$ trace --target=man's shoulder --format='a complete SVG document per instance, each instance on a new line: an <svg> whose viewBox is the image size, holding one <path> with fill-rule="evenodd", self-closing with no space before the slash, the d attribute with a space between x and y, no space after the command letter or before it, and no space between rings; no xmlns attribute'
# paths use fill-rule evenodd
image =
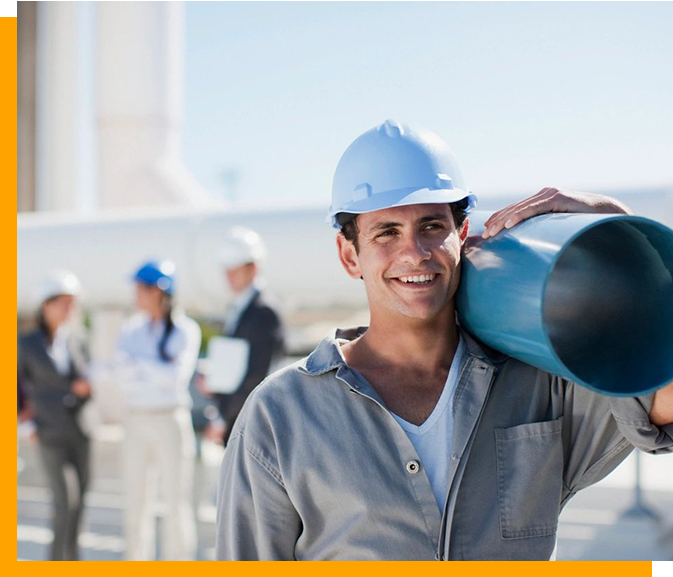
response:
<svg viewBox="0 0 673 577"><path fill-rule="evenodd" d="M300 418L302 414L327 406L333 402L339 388L334 371L326 374L314 375L306 371L306 362L307 358L303 358L272 373L255 388L249 396L242 411L237 420L243 430L266 420L285 422L289 419Z"/></svg>
<svg viewBox="0 0 673 577"><path fill-rule="evenodd" d="M510 356L495 349L478 339L466 330L461 327L461 334L466 343L466 351L469 356L478 358L490 364L496 368L499 374L515 374L519 376L527 375L528 378L539 379L550 379L554 376L544 370Z"/></svg>
<svg viewBox="0 0 673 577"><path fill-rule="evenodd" d="M468 357L479 359L491 365L496 370L496 378L493 385L495 392L501 391L510 398L525 398L533 402L547 402L550 397L564 396L567 388L574 386L574 383L531 364L510 356L491 347L478 339L462 327L461 334L466 343L466 350Z"/></svg>
<svg viewBox="0 0 673 577"><path fill-rule="evenodd" d="M279 397L286 399L288 394L296 393L300 393L305 389L316 385L316 376L309 374L306 370L306 366L307 356L273 372L262 381L255 391L261 402Z"/></svg>
<svg viewBox="0 0 673 577"><path fill-rule="evenodd" d="M278 310L278 306L274 299L263 292L259 292L256 296L250 303L248 307L248 312L253 314L270 318L280 320L280 316Z"/></svg>

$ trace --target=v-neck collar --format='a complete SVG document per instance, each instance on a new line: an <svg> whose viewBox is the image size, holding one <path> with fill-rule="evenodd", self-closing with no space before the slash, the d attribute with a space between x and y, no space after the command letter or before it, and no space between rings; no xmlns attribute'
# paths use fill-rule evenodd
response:
<svg viewBox="0 0 673 577"><path fill-rule="evenodd" d="M421 435L425 433L434 426L437 421L442 417L449 408L457 386L461 362L465 351L465 344L463 339L459 332L459 342L448 374L441 395L431 413L421 425L416 425L409 422L390 410L392 415L404 430L409 433L417 435Z"/></svg>

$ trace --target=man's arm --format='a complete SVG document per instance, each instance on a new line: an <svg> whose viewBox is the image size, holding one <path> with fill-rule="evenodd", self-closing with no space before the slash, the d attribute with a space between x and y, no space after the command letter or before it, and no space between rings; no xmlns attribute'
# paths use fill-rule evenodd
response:
<svg viewBox="0 0 673 577"><path fill-rule="evenodd" d="M603 195L582 192L562 190L551 187L545 187L533 196L512 204L494 213L485 223L486 229L482 236L486 238L494 236L504 228L511 228L522 221L537 215L549 213L573 213L634 214L627 206L619 201Z"/></svg>
<svg viewBox="0 0 673 577"><path fill-rule="evenodd" d="M260 449L246 446L245 431L235 431L226 448L221 468L218 486L217 515L216 560L295 560L294 550L301 531L301 521L287 493L280 473L272 457Z"/></svg>
<svg viewBox="0 0 673 577"><path fill-rule="evenodd" d="M650 420L654 425L661 426L673 424L673 382L660 389L655 393L652 406L649 415Z"/></svg>

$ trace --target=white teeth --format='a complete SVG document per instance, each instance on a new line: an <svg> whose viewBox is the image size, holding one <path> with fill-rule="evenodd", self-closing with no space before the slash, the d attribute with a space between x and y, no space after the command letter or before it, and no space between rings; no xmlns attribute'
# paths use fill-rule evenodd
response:
<svg viewBox="0 0 673 577"><path fill-rule="evenodd" d="M399 277L399 280L406 283L424 283L429 282L433 280L436 274L428 274L426 275L419 275L411 276Z"/></svg>

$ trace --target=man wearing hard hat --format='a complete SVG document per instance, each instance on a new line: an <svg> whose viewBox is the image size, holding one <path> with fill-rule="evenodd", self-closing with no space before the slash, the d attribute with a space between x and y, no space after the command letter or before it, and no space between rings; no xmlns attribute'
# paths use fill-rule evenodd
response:
<svg viewBox="0 0 673 577"><path fill-rule="evenodd" d="M454 297L460 278L459 263L476 197L469 190L447 145L435 134L390 120L357 138L345 152L336 170L329 220L337 230L338 257L349 276L363 280L370 308L370 326L338 331L323 340L307 358L270 376L250 397L235 426L222 464L218 505L217 558L222 559L375 560L545 560L552 556L560 510L577 491L601 480L637 446L649 452L673 451L673 383L646 398L609 398L497 352L481 344L456 323ZM607 197L545 189L533 197L497 213L487 221L486 237L525 218L547 212L627 212L623 205Z"/></svg>
<svg viewBox="0 0 673 577"><path fill-rule="evenodd" d="M233 294L233 300L227 312L224 325L224 336L244 341L247 345L247 361L245 370L235 390L228 394L214 393L223 422L223 427L218 433L226 445L234 423L249 394L268 374L270 369L280 358L284 350L284 329L281 317L272 303L264 294L260 271L263 266L266 252L263 241L255 231L238 226L232 229L226 237L221 257L221 263L227 283Z"/></svg>

